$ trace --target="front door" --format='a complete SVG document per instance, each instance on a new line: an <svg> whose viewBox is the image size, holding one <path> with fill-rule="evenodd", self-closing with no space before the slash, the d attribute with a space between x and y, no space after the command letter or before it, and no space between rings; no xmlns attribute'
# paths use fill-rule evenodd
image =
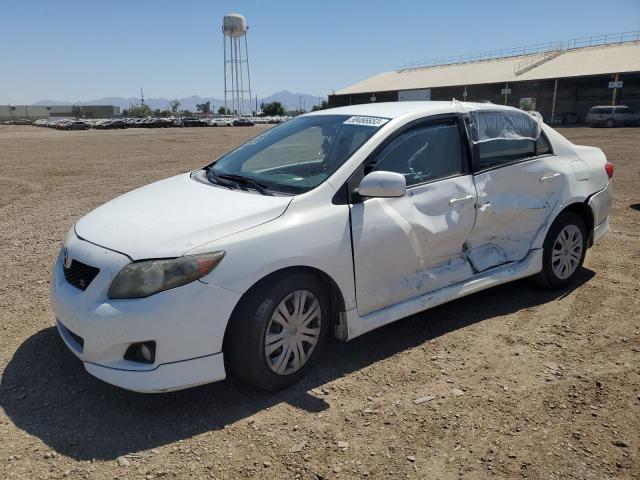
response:
<svg viewBox="0 0 640 480"><path fill-rule="evenodd" d="M360 316L469 278L473 272L463 252L463 246L473 227L475 215L474 206L476 199L472 176L466 173L461 137L456 117L429 124L418 125L396 136L369 164L367 170L393 171L404 175L407 182L407 194L400 198L370 198L350 206L351 214L357 308Z"/></svg>

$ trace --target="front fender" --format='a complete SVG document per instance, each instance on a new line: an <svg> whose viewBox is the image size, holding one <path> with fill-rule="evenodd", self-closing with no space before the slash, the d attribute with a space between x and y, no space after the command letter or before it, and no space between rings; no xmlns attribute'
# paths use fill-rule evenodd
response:
<svg viewBox="0 0 640 480"><path fill-rule="evenodd" d="M287 211L284 215L266 223L195 248L186 254L193 254L222 249L226 254L224 260L210 273L201 279L202 282L243 293L258 281L270 274L288 267L311 267L321 271L334 280L341 292L347 309L355 307L355 299L348 205L329 205L305 210L304 214Z"/></svg>

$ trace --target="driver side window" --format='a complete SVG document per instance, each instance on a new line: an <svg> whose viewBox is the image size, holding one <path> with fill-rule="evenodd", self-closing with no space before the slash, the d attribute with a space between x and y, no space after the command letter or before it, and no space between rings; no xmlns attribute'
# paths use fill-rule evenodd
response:
<svg viewBox="0 0 640 480"><path fill-rule="evenodd" d="M405 175L407 187L462 172L462 155L459 131L456 123L447 123L413 128L401 134L385 147L375 159L369 170L396 172Z"/></svg>

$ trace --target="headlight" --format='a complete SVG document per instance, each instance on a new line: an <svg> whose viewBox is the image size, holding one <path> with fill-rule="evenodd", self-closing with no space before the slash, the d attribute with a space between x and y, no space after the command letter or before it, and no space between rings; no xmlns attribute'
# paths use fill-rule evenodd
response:
<svg viewBox="0 0 640 480"><path fill-rule="evenodd" d="M138 298L147 297L156 293L190 283L206 275L214 269L226 255L224 251L193 255L172 259L165 259L134 262L126 266L116 275L109 288L108 297L114 299Z"/></svg>

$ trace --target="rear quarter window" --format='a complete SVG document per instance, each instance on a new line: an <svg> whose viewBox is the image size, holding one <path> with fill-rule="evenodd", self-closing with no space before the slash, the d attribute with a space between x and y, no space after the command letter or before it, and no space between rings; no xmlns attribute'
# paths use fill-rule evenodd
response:
<svg viewBox="0 0 640 480"><path fill-rule="evenodd" d="M536 155L545 155L552 154L553 152L549 141L545 134L542 131L536 142Z"/></svg>

